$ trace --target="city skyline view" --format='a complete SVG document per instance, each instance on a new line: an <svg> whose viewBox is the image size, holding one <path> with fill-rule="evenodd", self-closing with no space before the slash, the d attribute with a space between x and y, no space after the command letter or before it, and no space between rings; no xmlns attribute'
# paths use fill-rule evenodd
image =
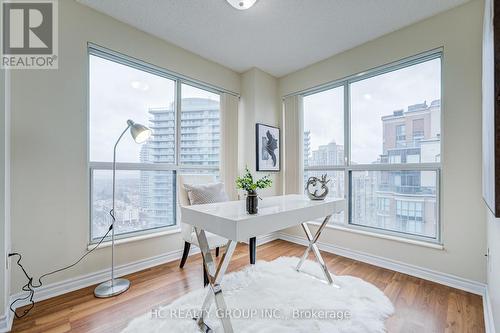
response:
<svg viewBox="0 0 500 333"><path fill-rule="evenodd" d="M173 189L175 180L173 172L165 171L119 171L117 179L117 227L118 233L132 232L143 229L161 227L173 224L174 220L175 205ZM142 162L156 163L174 158L173 137L168 137L163 141L158 139L173 131L173 109L169 108L160 108L149 110L150 118L148 124L157 131L151 140L142 147L140 154ZM358 214L358 220L363 220L365 224L378 225L380 219L388 220L387 215L383 218L376 216L392 204L380 202L382 184L375 184L382 177L372 172L354 177L359 189L355 201L363 204L365 214ZM94 209L95 239L106 231L110 223L109 214L111 190L110 172L100 171L100 175L95 176L95 188ZM332 142L326 145L319 146L317 150L305 151L304 159L310 166L333 165L343 164L344 146ZM210 111L210 107L219 107L212 100L194 99L188 99L183 103L197 102L200 111L205 111L205 116L200 113L193 124L193 117L183 117L185 121L190 120L193 126L204 119L208 120L206 113ZM330 196L343 196L344 192L343 172L330 172L331 177ZM418 106L425 108L425 102L407 107L404 112ZM313 175L318 176L324 172L306 172L306 177ZM343 223L343 213L333 220L338 223ZM196 149L192 154L207 153L202 149ZM209 159L199 159L199 163L210 164ZM439 106L439 101L433 101L430 105ZM394 116L388 113L383 118ZM305 147L308 136L306 132L305 139ZM218 161L216 156L212 163ZM168 122L172 122L170 126L166 126ZM433 198L436 193L430 193ZM213 132L214 137L219 134Z"/></svg>
<svg viewBox="0 0 500 333"><path fill-rule="evenodd" d="M381 153L383 133L380 118L384 115L388 114L395 110L405 109L410 105L421 103L425 101L430 102L441 98L441 59L438 58L353 83L350 87L351 115L351 123L353 127L351 131L351 140L355 135L356 139L352 143L351 152L351 161L358 164L375 162L377 156ZM311 130L311 138L310 142L311 150L316 150L321 145L326 145L333 141L340 145L344 145L344 86L339 87L304 97L304 110L315 110L315 114L304 112L304 130Z"/></svg>
<svg viewBox="0 0 500 333"><path fill-rule="evenodd" d="M351 202L348 223L430 237L435 237L437 230L437 213L436 186L437 176L434 171L365 171L354 171L350 173ZM380 156L372 163L381 164L422 163L434 163L440 161L440 122L441 104L439 99L430 103L424 102L411 105L401 110L396 110L380 117L384 135ZM333 141L325 145L320 145L315 151L310 148L311 130L304 130L304 182L310 177L326 173L331 178L329 195L333 197L345 197L345 175L343 171L335 171L307 170L308 167L339 166L344 165L344 146ZM345 223L345 212L333 217L332 223Z"/></svg>
<svg viewBox="0 0 500 333"><path fill-rule="evenodd" d="M310 177L327 173L331 180L329 195L333 197L348 197L348 210L334 217L331 223L343 223L436 239L438 235L438 200L437 196L438 170L441 157L441 78L441 58L435 58L351 82L329 89L304 96L304 182ZM436 165L436 169L422 169L418 166L423 163ZM349 140L348 152L345 145L346 136ZM347 123L344 118L346 114L350 116ZM354 171L348 166L357 166ZM347 94L350 100L343 100Z"/></svg>
<svg viewBox="0 0 500 333"><path fill-rule="evenodd" d="M172 171L131 171L117 170L116 209L116 233L121 234L170 226L175 224L176 212L175 180L176 172ZM186 97L181 100L180 159L183 165L190 166L213 168L219 166L220 124L219 113L220 103L217 95L210 98ZM152 137L142 146L139 152L139 159L141 163L174 163L176 154L175 149L175 113L174 104L172 103L167 107L150 108L148 111L149 117L147 124L153 131ZM97 239L106 232L111 222L109 212L111 205L111 172L99 170L94 178L93 195L93 221L92 238ZM192 89L187 89L182 85L183 96L195 96L200 94L191 94Z"/></svg>
<svg viewBox="0 0 500 333"><path fill-rule="evenodd" d="M100 145L91 145L91 161L110 161L110 151L116 139L112 134L118 136L124 128L103 126L104 119L115 120L122 115L152 127L153 137L143 145L138 145L127 135L120 144L117 161L147 164L164 163L175 165L179 162L186 166L218 166L219 98L217 94L184 84L182 84L180 143L176 143L176 128L174 95L176 86L172 80L96 57L90 58L97 74L92 81L97 83L91 86L92 108L101 111L91 113L91 141L99 139ZM440 83L440 59L435 59L349 84L351 124L358 119L349 131L351 138L351 164L379 164L439 162L439 122L436 118L409 123L405 126L392 126L397 122L430 108L439 109ZM117 233L125 233L171 225L175 223L175 171L122 171L117 171ZM418 171L409 174L399 172L368 171L350 173L352 203L349 218L350 223L389 228L400 228L396 222L396 210L402 211L401 194L397 191L414 191L426 184L435 187L436 175ZM344 85L304 97L304 167L343 166L345 156ZM110 191L105 187L111 187L109 170L95 170L93 176L93 239L105 232L109 224ZM344 197L345 193L345 173L340 171L327 171L332 180L330 184L330 196ZM304 183L308 176L322 174L321 170L311 171L305 170ZM333 218L335 223L344 223L345 212ZM412 211L425 211L426 207L411 203ZM393 193L391 201L386 204L387 194L384 190L391 189ZM435 189L426 192L426 196L435 198ZM436 213L433 218L430 211L426 220L436 222ZM414 131L409 137L406 141L406 131ZM216 112L214 119L210 113L211 108ZM414 189L410 190L408 185L396 186L411 183ZM134 99L134 104L127 103L129 98ZM196 112L186 115L189 109ZM435 231L429 230L431 237ZM417 227L411 227L418 233Z"/></svg>
<svg viewBox="0 0 500 333"><path fill-rule="evenodd" d="M117 148L117 163L137 163L137 170L117 170L116 174L115 231L117 235L170 226L176 223L175 180L176 171L141 169L143 165L160 164L168 164L177 167L181 162L185 168L190 166L215 168L216 173L219 163L219 118L220 96L216 93L183 83L179 83L180 93L180 114L176 115L175 95L176 91L176 81L168 78L92 55L89 57L90 67L90 147L89 154L91 162L112 162L114 144L126 126L127 118L152 128L152 137L145 143L139 146L126 132ZM110 211L112 204L112 174L110 169L94 169L92 175L91 239L96 240L106 233L111 222ZM180 117L179 143L176 136L177 116Z"/></svg>
<svg viewBox="0 0 500 333"><path fill-rule="evenodd" d="M338 142L333 138L326 144L318 145L316 149L312 149L311 130L304 130L304 161L309 166L336 165L342 165L344 157L344 150L343 139ZM437 105L440 106L440 100L438 99L433 101L429 104L425 101L409 106L410 110L413 107L429 107L433 105ZM375 160L371 163L381 163L380 159ZM385 117L393 116L395 114L387 114ZM409 109L407 108L395 111L402 111ZM380 155L384 155L382 147Z"/></svg>

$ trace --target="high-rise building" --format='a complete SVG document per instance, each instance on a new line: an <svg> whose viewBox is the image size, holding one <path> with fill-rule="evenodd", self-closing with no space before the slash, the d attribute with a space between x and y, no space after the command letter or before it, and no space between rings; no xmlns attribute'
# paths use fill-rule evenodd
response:
<svg viewBox="0 0 500 333"><path fill-rule="evenodd" d="M426 102L409 106L407 111L401 110L394 111L393 114L382 117L383 127L383 152L380 157L382 163L414 163L439 162L440 158L439 152L440 132L439 122L440 116L440 100L435 100L428 106Z"/></svg>
<svg viewBox="0 0 500 333"><path fill-rule="evenodd" d="M181 102L182 107L180 123L180 141L179 162L184 166L198 167L202 166L213 167L219 165L220 128L219 117L219 101L203 98L184 98ZM175 224L175 173L171 171L141 171L141 220L150 227L170 225ZM174 164L176 160L175 148L176 134L176 124L174 104L163 108L152 108L148 111L150 115L149 123L153 133L152 138L141 148L141 163L167 163Z"/></svg>
<svg viewBox="0 0 500 333"><path fill-rule="evenodd" d="M175 224L174 216L175 198L173 190L175 183L174 174L170 171L141 171L140 182L140 196L141 220L151 228ZM175 112L172 104L169 108L152 108L148 110L150 116L149 121L149 125L153 132L151 139L142 146L140 157L142 163L175 163Z"/></svg>
<svg viewBox="0 0 500 333"><path fill-rule="evenodd" d="M203 98L183 98L182 103L180 137L180 163L184 165L213 167L219 165L220 130L219 101Z"/></svg>
<svg viewBox="0 0 500 333"><path fill-rule="evenodd" d="M376 194L376 219L371 219L375 225L388 229L423 235L434 235L437 224L436 217L436 199L435 174L431 171L412 171L383 171L376 173L378 186ZM440 158L440 100L434 100L429 106L426 102L409 106L406 110L398 110L387 116L382 116L383 130L383 152L380 157L380 162L389 164L439 162Z"/></svg>
<svg viewBox="0 0 500 333"><path fill-rule="evenodd" d="M342 165L344 161L344 149L343 145L339 145L334 141L333 141L325 145L320 145L317 150L312 151L312 156L309 162L309 166Z"/></svg>
<svg viewBox="0 0 500 333"><path fill-rule="evenodd" d="M304 165L306 168L309 164L309 161L311 152L310 141L310 131L304 131L303 142L303 153Z"/></svg>

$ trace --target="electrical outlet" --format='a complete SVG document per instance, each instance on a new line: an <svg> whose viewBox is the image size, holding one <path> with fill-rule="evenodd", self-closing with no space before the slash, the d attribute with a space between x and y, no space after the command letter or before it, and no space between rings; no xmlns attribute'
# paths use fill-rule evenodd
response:
<svg viewBox="0 0 500 333"><path fill-rule="evenodd" d="M9 249L7 250L6 259L6 270L9 270L10 266L10 262L11 258L10 260L11 256L9 254L11 253L11 249Z"/></svg>

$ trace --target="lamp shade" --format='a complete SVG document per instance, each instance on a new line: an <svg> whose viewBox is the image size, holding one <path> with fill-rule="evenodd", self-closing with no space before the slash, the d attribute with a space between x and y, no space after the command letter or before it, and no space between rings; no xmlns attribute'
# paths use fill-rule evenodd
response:
<svg viewBox="0 0 500 333"><path fill-rule="evenodd" d="M130 131L131 135L136 143L143 143L151 136L152 132L149 128L141 124L133 122L132 120L129 120L128 123L130 126Z"/></svg>

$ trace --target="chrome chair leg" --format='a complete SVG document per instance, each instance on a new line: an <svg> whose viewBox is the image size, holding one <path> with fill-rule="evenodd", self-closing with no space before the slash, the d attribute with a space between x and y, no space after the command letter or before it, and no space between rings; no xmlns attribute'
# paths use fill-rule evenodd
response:
<svg viewBox="0 0 500 333"><path fill-rule="evenodd" d="M302 223L302 227L308 239L309 244L299 262L296 268L299 272L301 267L307 258L311 250L313 250L317 260L320 265L322 269L326 279L329 284L333 284L333 280L329 271L326 265L316 244L317 240L318 240L321 233L327 224L332 215L326 217L314 236L312 234L307 223L306 222Z"/></svg>
<svg viewBox="0 0 500 333"><path fill-rule="evenodd" d="M220 284L221 281L226 271L232 256L236 247L236 242L229 240L226 246L226 250L223 255L217 267L216 266L209 248L207 239L204 230L195 227L195 230L203 259L204 266L208 276L209 290L206 296L201 309L201 314L199 318L195 318L199 327L202 332L213 332L213 330L205 324L204 319L208 313L213 300L218 311L223 314L220 319L225 333L232 333L233 330L229 316L226 315L227 309Z"/></svg>

